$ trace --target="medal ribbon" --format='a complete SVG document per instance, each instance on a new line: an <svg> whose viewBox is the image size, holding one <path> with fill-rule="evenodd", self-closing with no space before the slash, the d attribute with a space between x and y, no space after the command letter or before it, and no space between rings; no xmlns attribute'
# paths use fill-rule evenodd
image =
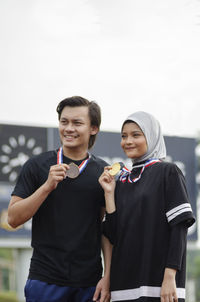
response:
<svg viewBox="0 0 200 302"><path fill-rule="evenodd" d="M78 166L79 168L79 172L82 173L82 172L86 167L91 157L91 154L89 154L89 157L81 162L82 163ZM64 148L60 147L57 153L57 164L59 164L63 163L63 149Z"/></svg>
<svg viewBox="0 0 200 302"><path fill-rule="evenodd" d="M141 171L140 172L139 176L131 179L131 170L130 170L125 167L123 168L120 177L119 175L119 180L124 183L125 183L127 179L129 183L134 183L138 181L140 179L145 168L154 164L158 162L160 162L160 160L158 159L150 159L143 164L142 165L140 164L137 166L132 167L135 168L142 167Z"/></svg>

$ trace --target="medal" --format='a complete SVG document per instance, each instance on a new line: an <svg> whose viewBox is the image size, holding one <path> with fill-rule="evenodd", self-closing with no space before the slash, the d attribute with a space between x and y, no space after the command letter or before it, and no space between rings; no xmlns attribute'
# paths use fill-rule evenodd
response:
<svg viewBox="0 0 200 302"><path fill-rule="evenodd" d="M69 168L66 172L66 177L73 178L71 179L78 177L79 173L80 173L79 171L79 167L75 164L72 162L69 164Z"/></svg>
<svg viewBox="0 0 200 302"><path fill-rule="evenodd" d="M86 167L91 157L91 154L89 154L89 157L85 160L83 160L79 166L72 162L68 164L69 168L66 172L66 177L72 178L73 179L79 176ZM57 164L59 164L63 163L63 151L62 147L60 147L57 153Z"/></svg>
<svg viewBox="0 0 200 302"><path fill-rule="evenodd" d="M123 169L124 165L122 162L116 162L118 163L114 163L111 167L111 170L109 170L109 174L113 176L115 176Z"/></svg>

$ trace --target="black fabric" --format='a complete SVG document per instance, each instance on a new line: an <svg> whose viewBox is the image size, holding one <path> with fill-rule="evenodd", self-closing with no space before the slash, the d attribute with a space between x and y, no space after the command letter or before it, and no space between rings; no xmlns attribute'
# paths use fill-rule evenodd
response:
<svg viewBox="0 0 200 302"><path fill-rule="evenodd" d="M58 184L57 188L51 192L34 216L32 220L32 240L33 254L30 269L29 278L65 286L87 287L96 285L102 274L102 268L100 252L101 250L101 220L100 218L101 208L105 206L104 195L103 191L98 181L98 179L101 174L106 163L102 160L92 155L86 168L77 178L73 179L67 178ZM24 198L28 197L44 183L48 176L50 166L57 164L57 151L49 151L31 159L25 164L12 194ZM73 162L64 156L63 162L68 163ZM75 163L79 165L82 161L73 161Z"/></svg>
<svg viewBox="0 0 200 302"><path fill-rule="evenodd" d="M181 270L183 263L183 259L185 251L187 235L187 232L188 230L186 225L182 223L181 223L174 226L170 229L169 244L168 254L166 263L166 267L175 269L176 270Z"/></svg>
<svg viewBox="0 0 200 302"><path fill-rule="evenodd" d="M102 224L102 232L109 240L111 244L115 244L114 243L116 239L116 237L117 231L116 233L117 225L117 220L116 215L117 215L116 211L112 213L106 213L105 221Z"/></svg>
<svg viewBox="0 0 200 302"><path fill-rule="evenodd" d="M111 243L114 243L111 267L111 291L115 291L129 289L136 289L145 286L161 287L165 268L169 266L177 267L176 282L178 288L185 288L186 237L186 231L187 227L193 224L195 220L192 214L185 185L185 181L181 171L173 163L160 162L146 168L143 173L141 179L134 183L122 182L118 181L116 185L115 195L116 207L116 212L108 215L103 227L105 234L107 233ZM158 298L149 297L129 301L158 301ZM172 220L168 221L167 215L171 210L176 212ZM141 168L131 170L133 178L140 173ZM186 209L182 212L173 210L182 205L186 205ZM175 227L179 225L180 223L182 227ZM180 235L180 239L176 237Z"/></svg>

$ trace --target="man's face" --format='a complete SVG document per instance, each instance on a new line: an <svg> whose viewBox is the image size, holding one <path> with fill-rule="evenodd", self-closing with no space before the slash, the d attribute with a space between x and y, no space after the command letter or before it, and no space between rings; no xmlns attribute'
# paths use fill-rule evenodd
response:
<svg viewBox="0 0 200 302"><path fill-rule="evenodd" d="M88 149L88 144L90 136L96 134L98 131L97 127L91 126L90 120L88 112L88 107L84 106L79 106L75 107L65 106L63 110L62 111L59 122L59 132L61 141L64 149L67 148L74 149Z"/></svg>

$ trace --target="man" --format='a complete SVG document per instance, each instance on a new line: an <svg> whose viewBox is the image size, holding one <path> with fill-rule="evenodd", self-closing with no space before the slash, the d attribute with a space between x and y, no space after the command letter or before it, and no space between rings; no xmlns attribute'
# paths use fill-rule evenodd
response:
<svg viewBox="0 0 200 302"><path fill-rule="evenodd" d="M25 288L26 302L86 302L95 301L106 302L110 301L109 290L109 272L111 253L110 245L105 237L102 238L102 248L105 253L104 257L105 267L104 276L101 280L102 271L101 256L101 221L104 214L104 195L98 181L106 163L87 152L93 145L100 126L101 118L100 108L95 102L91 102L81 97L72 97L63 100L58 105L57 109L59 121L59 132L62 147L58 150L50 151L34 157L28 160L23 167L12 196L8 209L8 223L13 227L17 227L33 217L32 222L32 242L33 252L28 279Z"/></svg>

